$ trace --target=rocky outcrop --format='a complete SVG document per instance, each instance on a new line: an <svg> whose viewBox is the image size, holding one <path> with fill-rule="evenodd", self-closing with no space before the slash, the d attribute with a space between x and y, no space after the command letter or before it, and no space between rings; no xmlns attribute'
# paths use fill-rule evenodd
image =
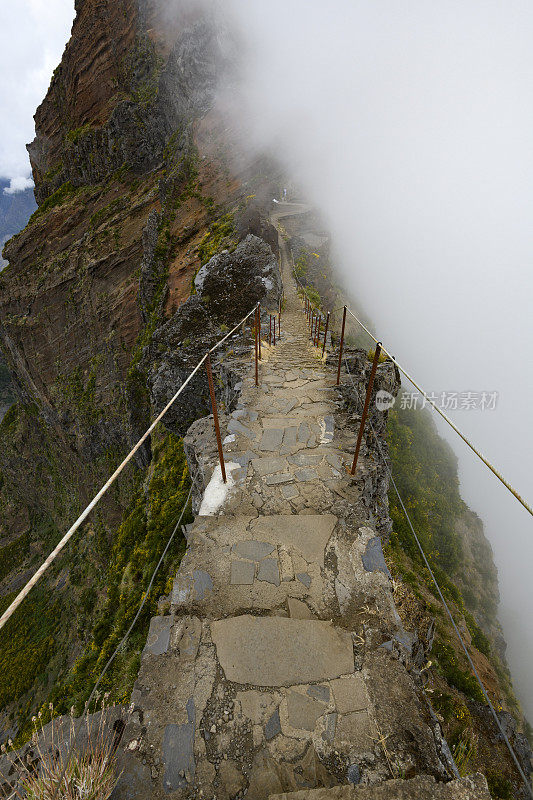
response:
<svg viewBox="0 0 533 800"><path fill-rule="evenodd" d="M152 407L158 411L166 405L203 355L232 327L248 314L259 302L265 307L277 308L281 295L281 280L278 263L270 248L265 242L250 234L231 252L225 251L213 257L199 270L194 279L195 294L182 304L172 317L154 331L150 347L145 355L148 370ZM167 425L182 436L194 420L208 413L210 404L206 377L204 369L191 383L169 411ZM227 380L217 387L217 393L228 402L235 384L240 380L239 373L224 371ZM228 343L233 353L241 351L243 344L242 331L237 331ZM251 319L244 325L249 334ZM214 360L219 364L220 358L215 353Z"/></svg>

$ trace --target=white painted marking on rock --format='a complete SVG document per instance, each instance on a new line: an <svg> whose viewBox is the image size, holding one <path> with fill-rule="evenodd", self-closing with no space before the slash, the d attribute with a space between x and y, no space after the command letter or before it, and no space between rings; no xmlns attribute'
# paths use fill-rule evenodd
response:
<svg viewBox="0 0 533 800"><path fill-rule="evenodd" d="M223 483L220 465L216 465L211 478L205 490L201 505L199 511L199 516L213 516L221 509L229 495L230 489L236 484L231 474L233 470L240 469L240 464L233 462L226 462L225 465L227 480L226 484Z"/></svg>

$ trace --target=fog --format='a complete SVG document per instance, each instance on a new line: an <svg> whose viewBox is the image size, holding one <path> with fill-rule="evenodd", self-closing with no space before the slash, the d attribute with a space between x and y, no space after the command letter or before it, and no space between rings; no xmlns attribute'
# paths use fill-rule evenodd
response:
<svg viewBox="0 0 533 800"><path fill-rule="evenodd" d="M243 104L239 121L254 146L273 148L310 201L323 211L338 251L337 264L359 307L372 319L380 338L427 391L499 392L496 410L459 410L447 412L527 499L532 502L533 430L530 405L533 394L533 374L531 369L533 262L533 9L529 2L482 0L408 3L310 0L231 0L227 0L244 39ZM533 519L451 431L445 434L459 456L463 497L484 520L499 570L502 604L501 613L516 690L527 714L533 721L533 605L531 588L533 556Z"/></svg>

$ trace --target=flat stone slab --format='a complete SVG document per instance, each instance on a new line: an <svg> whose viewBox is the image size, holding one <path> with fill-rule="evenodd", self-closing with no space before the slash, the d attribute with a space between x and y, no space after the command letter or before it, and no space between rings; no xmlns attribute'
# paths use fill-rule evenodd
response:
<svg viewBox="0 0 533 800"><path fill-rule="evenodd" d="M310 731L314 730L318 717L322 715L326 707L311 697L306 696L294 691L290 691L287 697L287 712L289 725L293 728Z"/></svg>
<svg viewBox="0 0 533 800"><path fill-rule="evenodd" d="M296 548L308 563L316 563L320 566L324 567L324 551L336 525L337 519L334 515L327 514L323 515L274 515L267 517L260 517L250 522L250 529L256 537L278 544Z"/></svg>
<svg viewBox="0 0 533 800"><path fill-rule="evenodd" d="M308 619L306 620L316 619L315 615L312 613L307 604L294 597L288 597L288 606L290 618L297 619Z"/></svg>
<svg viewBox="0 0 533 800"><path fill-rule="evenodd" d="M239 433L245 436L251 440L256 440L256 434L247 427L235 419L231 419L227 427L228 433Z"/></svg>
<svg viewBox="0 0 533 800"><path fill-rule="evenodd" d="M231 585L249 585L253 584L255 572L255 565L253 562L243 561L232 561L231 566L230 581Z"/></svg>
<svg viewBox="0 0 533 800"><path fill-rule="evenodd" d="M335 628L327 621L301 620L279 617L256 617L244 615L237 617L213 621L211 625L212 638L216 646L218 659L227 679L236 683L255 686L276 687L330 680L354 672L354 661L352 639L347 631Z"/></svg>
<svg viewBox="0 0 533 800"><path fill-rule="evenodd" d="M318 480L318 476L317 472L313 469L309 468L305 468L301 469L297 469L295 474L298 481L303 482Z"/></svg>
<svg viewBox="0 0 533 800"><path fill-rule="evenodd" d="M370 701L367 693L366 686L362 677L358 672L353 675L337 679L331 682L331 687L333 691L336 709L341 714L360 711L364 711L370 706Z"/></svg>
<svg viewBox="0 0 533 800"><path fill-rule="evenodd" d="M149 653L153 655L160 655L167 652L170 639L170 633L173 622L173 617L169 616L157 616L151 618L147 641L142 655Z"/></svg>
<svg viewBox="0 0 533 800"><path fill-rule="evenodd" d="M289 473L280 473L273 475L267 476L265 479L265 483L268 485L276 485L285 484L290 482L294 480L294 476Z"/></svg>
<svg viewBox="0 0 533 800"><path fill-rule="evenodd" d="M263 458L254 458L251 463L255 473L262 477L278 472L281 472L287 469L287 460L283 458L269 457Z"/></svg>
<svg viewBox="0 0 533 800"><path fill-rule="evenodd" d="M281 486L281 493L285 500L289 500L293 499L299 495L299 492L295 485L293 484L289 485L285 485Z"/></svg>
<svg viewBox="0 0 533 800"><path fill-rule="evenodd" d="M265 428L259 445L259 449L265 451L278 451L281 446L283 438L284 430L275 428Z"/></svg>
<svg viewBox="0 0 533 800"><path fill-rule="evenodd" d="M170 724L165 727L162 745L162 752L165 769L163 780L164 787L167 792L186 787L195 775L195 762L193 749L195 728L195 711L194 700L190 698L186 706L188 722L182 725Z"/></svg>
<svg viewBox="0 0 533 800"><path fill-rule="evenodd" d="M247 540L236 543L233 547L233 552L242 558L254 561L258 561L270 555L275 550L275 545L271 544L268 542L252 540Z"/></svg>
<svg viewBox="0 0 533 800"><path fill-rule="evenodd" d="M362 561L364 569L368 572L380 571L390 577L390 573L385 561L382 548L381 539L378 537L374 537L368 541L365 552L362 556Z"/></svg>
<svg viewBox="0 0 533 800"><path fill-rule="evenodd" d="M435 781L434 777L427 775L420 775L410 780L398 779L389 780L378 784L361 786L354 786L349 784L339 785L330 788L306 789L286 794L271 794L269 800L328 800L490 800L491 796L484 776L479 772L466 777L446 783Z"/></svg>
<svg viewBox="0 0 533 800"><path fill-rule="evenodd" d="M259 566L257 580L270 583L276 586L280 586L280 580L279 567L277 559L271 558L266 558L259 562Z"/></svg>

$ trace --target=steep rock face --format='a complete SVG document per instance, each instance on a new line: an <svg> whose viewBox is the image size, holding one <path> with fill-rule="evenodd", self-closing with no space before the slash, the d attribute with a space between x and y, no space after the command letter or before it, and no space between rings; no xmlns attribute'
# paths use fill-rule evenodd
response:
<svg viewBox="0 0 533 800"><path fill-rule="evenodd" d="M176 392L185 370L237 319L240 308L211 309L209 295L198 292L187 306L196 272L224 247L236 250L251 230L246 221L238 226L252 191L247 181L259 171L249 159L227 157L236 151L223 117L212 107L216 76L224 66L219 34L198 4L185 0L170 7L162 0L78 0L72 37L36 117L36 140L29 146L39 207L26 227L5 246L9 266L0 274L0 343L19 400L0 425L0 562L0 608L4 608L143 432L166 391ZM0 739L24 725L89 641L91 626L104 601L109 554L120 519L144 481L148 486L154 458L150 440L102 503L78 540L74 559L61 560L43 584L43 594L29 599L24 618L31 631L14 619L22 638L8 630L1 637L0 671L10 666L4 682L8 691L0 696ZM267 290L261 282L266 261L277 262L262 238L248 260L250 292L241 305L263 298ZM167 378L155 380L175 332L187 317L193 334L186 358L171 363ZM188 422L208 411L208 391L203 384L187 412ZM256 206L254 231L267 238L270 227ZM34 691L35 678L44 670L50 677ZM128 587L143 579L138 569ZM259 290L252 290L256 268ZM239 163L238 171L230 171L228 163ZM68 610L74 624L64 625Z"/></svg>

